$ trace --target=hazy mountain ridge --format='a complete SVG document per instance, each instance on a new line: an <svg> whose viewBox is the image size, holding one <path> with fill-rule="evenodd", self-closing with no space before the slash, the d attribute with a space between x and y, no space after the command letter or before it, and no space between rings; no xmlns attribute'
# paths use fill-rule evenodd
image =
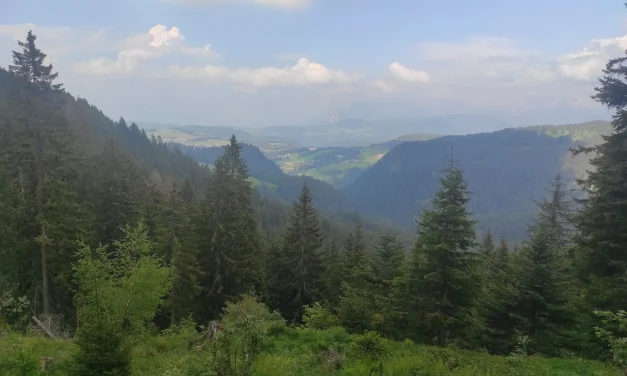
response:
<svg viewBox="0 0 627 376"><path fill-rule="evenodd" d="M416 215L429 205L431 198L437 189L441 169L446 168L445 158L452 155L463 170L472 194L471 208L480 222L479 229L491 228L495 233L515 239L523 239L527 226L537 211L533 201L542 198L551 179L558 173L574 187L574 179L582 175L588 167L589 156L570 157L570 148L583 144L589 145L597 143L610 129L609 123L600 121L573 125L529 127L463 136L447 136L427 141L405 142L394 148L347 187L343 191L356 202L358 209L371 215L381 216L399 224L412 225Z"/></svg>

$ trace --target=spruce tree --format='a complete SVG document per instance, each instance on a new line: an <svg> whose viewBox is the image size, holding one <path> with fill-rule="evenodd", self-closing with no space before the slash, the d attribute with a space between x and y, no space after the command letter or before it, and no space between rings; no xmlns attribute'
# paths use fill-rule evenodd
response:
<svg viewBox="0 0 627 376"><path fill-rule="evenodd" d="M76 240L87 237L90 225L85 205L77 194L77 186L82 178L80 170L82 166L76 146L76 141L63 111L65 98L59 91L62 84L52 84L58 74L53 74L51 65L44 65L45 54L36 48L34 35L30 31L25 42L19 42L24 52L13 52L14 64L10 66L11 73L24 80L15 86L9 95L9 103L16 112L13 117L15 124L14 139L17 143L14 153L14 164L22 197L21 210L25 225L20 230L24 268L29 264L33 276L37 275L41 284L35 283L32 278L22 285L34 291L41 291L41 305L35 306L48 316L54 309L59 313L71 313L72 287L70 283L71 265Z"/></svg>
<svg viewBox="0 0 627 376"><path fill-rule="evenodd" d="M374 261L373 265L374 273L377 282L380 286L379 295L386 297L390 294L393 281L401 275L405 260L405 252L403 246L395 233L389 231L379 235L378 243L376 247Z"/></svg>
<svg viewBox="0 0 627 376"><path fill-rule="evenodd" d="M323 248L322 261L324 265L324 282L325 286L324 291L324 298L332 308L337 308L341 293L341 286L344 279L344 270L342 262L343 255L335 239L332 239L330 243Z"/></svg>
<svg viewBox="0 0 627 376"><path fill-rule="evenodd" d="M495 246L492 234L490 229L488 229L484 235L482 240L482 244L481 245L480 250L482 254L486 260L490 260L494 257Z"/></svg>
<svg viewBox="0 0 627 376"><path fill-rule="evenodd" d="M470 219L470 214L467 208L469 194L461 170L450 160L450 167L443 171L444 176L440 181L441 187L432 201L432 209L425 210L418 223L418 235L414 251L412 279L418 317L428 338L434 338L437 345L446 346L450 341L461 340L472 332L475 325L473 311L479 288L479 278L475 270L477 262L477 254L471 249L475 244L474 221Z"/></svg>
<svg viewBox="0 0 627 376"><path fill-rule="evenodd" d="M557 174L551 182L551 188L546 188L549 198L544 198L542 202L537 203L540 210L537 225L549 226L555 246L564 250L571 244L573 233L573 225L574 205L573 201L569 196L570 190L567 189L566 185L562 180L561 175ZM533 224L530 232L535 230Z"/></svg>
<svg viewBox="0 0 627 376"><path fill-rule="evenodd" d="M137 220L140 215L140 186L145 183L140 182L140 173L128 155L122 151L120 146L111 138L100 154L93 159L92 166L94 173L92 192L92 201L95 211L95 233L96 241L102 244L106 244L121 239L124 235L123 228Z"/></svg>
<svg viewBox="0 0 627 376"><path fill-rule="evenodd" d="M503 237L491 260L484 264L482 288L478 303L478 310L481 320L481 326L479 332L479 343L491 353L504 354L509 354L516 343L515 333L516 327L512 310L515 293L512 267L509 261L509 246Z"/></svg>
<svg viewBox="0 0 627 376"><path fill-rule="evenodd" d="M13 65L9 65L9 71L18 76L23 78L41 90L61 90L62 84L52 82L58 78L58 73L53 73L53 68L51 64L45 66L44 61L47 55L37 48L35 44L36 37L30 30L24 42L18 40L18 45L22 48L22 52L13 51Z"/></svg>
<svg viewBox="0 0 627 376"><path fill-rule="evenodd" d="M587 295L591 309L616 311L627 306L627 291L624 287L627 283L627 192L625 188L627 184L627 82L627 71L625 67L627 56L609 60L603 72L603 77L599 79L600 85L595 88L596 93L593 97L596 101L615 111L612 123L613 130L611 134L603 137L604 143L591 148L580 148L574 153L593 152L595 156L589 161L593 168L584 180L580 182L587 194L586 198L575 222L579 234L576 241L579 254L577 258L581 261L581 277L589 287Z"/></svg>
<svg viewBox="0 0 627 376"><path fill-rule="evenodd" d="M380 234L375 251L373 263L374 279L372 290L376 314L375 323L377 330L387 335L393 335L400 332L397 331L398 319L401 311L399 303L396 299L395 293L398 283L403 280L405 273L405 250L396 233L390 231Z"/></svg>
<svg viewBox="0 0 627 376"><path fill-rule="evenodd" d="M551 230L551 223L545 223L541 218L530 235L530 241L526 243L514 258L512 271L514 286L513 297L510 311L514 317L515 327L522 335L527 335L530 340L528 349L533 352L556 357L567 342L564 329L573 324L573 317L568 307L568 290L569 276L563 251L556 247L555 235Z"/></svg>
<svg viewBox="0 0 627 376"><path fill-rule="evenodd" d="M366 283L365 278L371 277L371 273L370 262L364 237L363 227L361 223L357 223L354 231L350 233L345 242L344 249L344 270L347 277L346 282L350 284L353 287L361 287Z"/></svg>
<svg viewBox="0 0 627 376"><path fill-rule="evenodd" d="M156 221L156 239L159 248L158 252L172 271L172 288L168 302L168 312L171 326L175 324L195 313L195 306L199 292L199 273L200 273L191 225L194 207L191 203L185 202L186 194L174 184L165 199L159 212L159 217Z"/></svg>
<svg viewBox="0 0 627 376"><path fill-rule="evenodd" d="M321 254L323 240L318 213L312 202L313 196L305 183L298 200L293 202L290 220L284 234L283 255L282 259L284 275L279 285L282 292L281 312L290 319L300 320L303 310L303 306L309 305L319 300L325 287L324 274L324 266Z"/></svg>
<svg viewBox="0 0 627 376"><path fill-rule="evenodd" d="M211 171L205 191L205 196L201 203L200 218L196 220L196 226L199 251L199 260L203 276L201 283L203 290L203 319L211 319L217 317L227 301L254 290L261 291L264 269L261 239L252 200L252 188L249 179L247 166L241 155L241 146L233 136L222 155L215 161L215 168Z"/></svg>

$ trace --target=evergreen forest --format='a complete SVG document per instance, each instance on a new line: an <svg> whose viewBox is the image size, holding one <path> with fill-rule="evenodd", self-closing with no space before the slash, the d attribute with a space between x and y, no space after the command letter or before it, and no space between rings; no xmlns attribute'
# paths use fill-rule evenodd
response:
<svg viewBox="0 0 627 376"><path fill-rule="evenodd" d="M558 172L546 186L523 241L512 241L489 230L477 232L478 221L468 205L483 185L498 185L499 176L485 176L480 187L465 179L463 153L442 149L439 185L419 213L410 239L396 228L353 213L351 206L338 208L343 196L318 180L287 177L274 164L266 165L233 136L217 156L169 145L122 119L112 120L84 98L76 98L64 90L61 77L38 47L32 31L13 50L13 64L0 71L0 375L221 375L615 375L618 370L627 374L627 87L626 56L608 62L593 98L615 112L611 132L596 146L582 146L569 152L589 159L590 169L577 183L583 193L573 198L572 188ZM261 171L277 185L289 179L292 203L261 194L249 170ZM372 197L364 190L358 194L378 206L386 206L386 197ZM317 195L329 195L320 201L338 209L334 215L317 204ZM410 178L411 189L422 190L419 179ZM383 178L373 183L394 190Z"/></svg>

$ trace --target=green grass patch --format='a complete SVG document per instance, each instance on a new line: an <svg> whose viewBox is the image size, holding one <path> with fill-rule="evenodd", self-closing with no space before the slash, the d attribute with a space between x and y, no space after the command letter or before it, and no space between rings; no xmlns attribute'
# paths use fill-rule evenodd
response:
<svg viewBox="0 0 627 376"><path fill-rule="evenodd" d="M555 359L532 357L504 357L450 348L439 348L415 344L410 341L396 342L374 338L376 346L371 345L372 337L348 335L343 328L333 328L322 331L307 329L280 328L270 335L271 339L252 365L251 376L292 376L342 375L349 376L375 375L398 376L440 376L446 375L469 376L524 376L528 375L565 376L614 376L618 371L609 364L579 359ZM144 336L133 339L132 373L138 376L158 375L177 376L212 375L209 371L213 360L213 353L208 345L201 342L199 336L182 333L171 333L158 336ZM0 374L9 376L26 375L49 375L64 376L73 374L73 358L76 348L71 340L51 340L40 337L9 336L0 337ZM39 359L43 356L54 357L54 366L44 373L38 371ZM371 348L379 348L374 354ZM366 340L367 346L361 345Z"/></svg>

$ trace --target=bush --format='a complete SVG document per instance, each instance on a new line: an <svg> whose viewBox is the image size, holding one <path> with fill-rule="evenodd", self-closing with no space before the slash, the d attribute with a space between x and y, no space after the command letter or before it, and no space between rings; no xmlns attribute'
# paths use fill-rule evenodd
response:
<svg viewBox="0 0 627 376"><path fill-rule="evenodd" d="M366 297L351 289L347 289L341 298L339 310L339 318L341 325L347 329L351 333L361 333L373 329L373 319L372 304Z"/></svg>
<svg viewBox="0 0 627 376"><path fill-rule="evenodd" d="M380 336L380 333L370 331L362 335L355 337L351 345L351 348L356 355L360 357L367 358L374 361L380 361L388 357L390 353L387 342L387 340Z"/></svg>
<svg viewBox="0 0 627 376"><path fill-rule="evenodd" d="M82 376L91 376L95 375L104 376L126 376L130 375L130 351L124 342L123 334L101 324L89 324L79 329L76 343L78 346L78 352L75 359L77 375Z"/></svg>
<svg viewBox="0 0 627 376"><path fill-rule="evenodd" d="M338 317L333 314L327 309L317 302L310 306L306 306L304 310L303 320L306 327L318 330L324 330L339 325L339 321Z"/></svg>
<svg viewBox="0 0 627 376"><path fill-rule="evenodd" d="M269 330L277 331L279 326L285 326L285 322L277 312L271 312L256 296L244 295L239 302L229 302L224 310L221 323L222 330L217 333L212 348L215 361L214 371L221 375L238 375L247 373L256 357L270 341Z"/></svg>

